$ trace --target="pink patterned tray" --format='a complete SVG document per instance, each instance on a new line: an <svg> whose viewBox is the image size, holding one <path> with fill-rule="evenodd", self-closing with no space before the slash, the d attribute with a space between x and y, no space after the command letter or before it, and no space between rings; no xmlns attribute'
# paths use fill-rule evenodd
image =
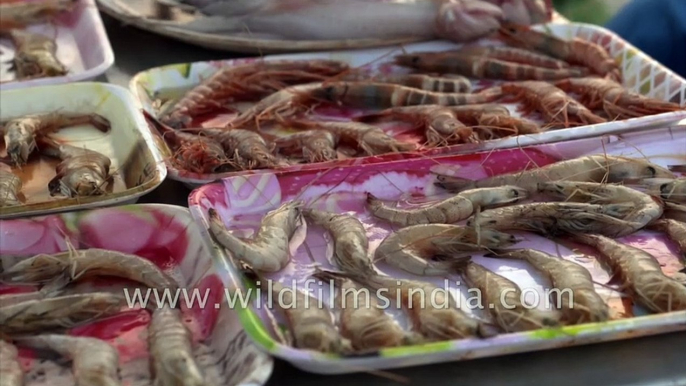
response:
<svg viewBox="0 0 686 386"><path fill-rule="evenodd" d="M14 57L14 47L10 41L4 38L0 38L0 90L4 90L44 85L62 84L87 80L91 80L105 73L114 64L114 54L96 5L95 0L79 0L78 4L73 11L58 18L54 24L44 24L27 27L28 31L38 33L55 38L58 47L57 56L60 61L66 65L70 72L65 76L33 79L24 81L15 81L14 73L9 69L11 61Z"/></svg>
<svg viewBox="0 0 686 386"><path fill-rule="evenodd" d="M391 229L385 222L373 218L364 207L367 191L383 199L423 201L445 197L446 193L433 185L435 177L431 172L452 171L463 178L478 179L504 173L518 172L534 165L540 166L585 155L598 154L644 157L659 165L678 165L686 163L686 126L640 132L618 136L608 136L466 155L445 156L432 159L418 159L315 171L301 171L279 174L270 173L231 177L199 188L190 194L189 203L192 214L205 236L209 238L207 213L210 208L215 209L229 229L238 236L249 237L257 228L265 213L290 200L301 199L310 207L334 212L355 214L364 224L370 240L370 255ZM508 354L638 337L686 329L686 311L651 316L639 307L627 305L615 292L598 284L596 289L612 308L613 321L502 335L487 339L467 339L379 350L375 355L362 358L333 356L292 348L275 340L265 309L256 307L240 310L245 328L256 343L273 355L284 359L305 370L320 373L343 373L364 370L401 367ZM328 269L333 267L329 261L333 251L329 236L316 226L309 224L296 231L291 243L292 261L282 271L268 276L290 287L293 279L302 288L314 270L314 263ZM476 261L518 283L522 289L532 289L543 300L547 281L524 263L473 255ZM674 274L683 267L676 254L673 245L661 234L645 230L621 240L650 252L663 263L665 273ZM539 249L584 264L598 283L606 283L610 276L593 258L579 256L566 247L529 233L520 235L525 240L516 247ZM415 277L378 262L377 269L381 272L397 278L416 278L444 288L444 278ZM453 285L452 292L465 304L466 287ZM403 326L409 322L394 307L390 311ZM231 277L239 277L233 262L226 267L232 273ZM324 286L322 300L329 304L328 286ZM315 296L323 289L310 284L311 293ZM450 284L460 278L450 276Z"/></svg>
<svg viewBox="0 0 686 386"><path fill-rule="evenodd" d="M229 288L226 273L219 265L213 265L215 258L213 245L204 243L186 208L166 205L132 205L111 208L11 220L0 220L1 238L0 251L5 269L19 259L41 253L51 254L67 250L66 239L78 248L104 248L137 255L149 259L177 279L182 290L178 303L196 342L195 357L207 378L207 385L246 386L264 385L271 374L273 363L271 358L260 351L248 340L236 313L221 303L224 288ZM123 311L113 318L72 329L70 335L95 337L105 340L118 349L120 357L120 375L125 386L150 384L150 371L147 344L147 326L150 320L149 312L136 308ZM27 379L44 379L44 385L57 386L72 386L74 381L69 371L51 361L37 359L32 351L20 349L20 359ZM138 286L129 282L101 277L76 284L76 288L84 292L108 291L121 295L126 287L132 294ZM11 287L0 283L0 301L7 300L10 294L36 290L32 287ZM203 308L199 301L189 304L194 289L202 297L209 290L208 303Z"/></svg>

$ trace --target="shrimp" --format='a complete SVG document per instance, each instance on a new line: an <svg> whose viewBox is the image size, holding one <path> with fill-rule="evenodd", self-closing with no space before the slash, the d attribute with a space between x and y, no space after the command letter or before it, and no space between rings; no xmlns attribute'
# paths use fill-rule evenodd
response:
<svg viewBox="0 0 686 386"><path fill-rule="evenodd" d="M26 164L29 156L37 148L36 137L67 127L80 125L89 124L104 133L108 132L110 128L110 122L105 118L96 114L91 114L87 115L79 114L48 113L42 114L30 115L13 119L3 124L4 128L4 139L7 153L12 162L19 166Z"/></svg>
<svg viewBox="0 0 686 386"><path fill-rule="evenodd" d="M229 232L214 209L210 209L208 213L209 219L209 229L219 243L226 248L236 259L246 262L258 271L271 272L277 272L286 266L289 261L289 243L301 219L302 201L291 201L283 204L278 208L269 212L263 217L260 227L253 238L246 240L240 239Z"/></svg>
<svg viewBox="0 0 686 386"><path fill-rule="evenodd" d="M350 279L333 272L319 271L313 276L321 280L333 282L338 290L340 300L338 305L341 310L339 318L340 322L341 334L344 338L349 339L354 349L359 350L376 350L387 347L396 347L408 344L421 343L421 338L405 332L380 306L375 297L369 296L369 292Z"/></svg>
<svg viewBox="0 0 686 386"><path fill-rule="evenodd" d="M676 111L686 110L686 108L676 103L667 102L645 96L628 90L618 83L610 79L594 78L581 78L577 79L567 79L554 83L557 87L567 92L572 92L581 95L581 103L593 110L602 109L613 119L626 119Z"/></svg>
<svg viewBox="0 0 686 386"><path fill-rule="evenodd" d="M57 46L55 41L51 38L38 34L22 30L10 30L10 36L16 48L12 68L16 72L18 80L23 80L41 77L49 77L64 76L69 72L65 65L58 60L57 55Z"/></svg>
<svg viewBox="0 0 686 386"><path fill-rule="evenodd" d="M397 298L410 317L415 331L423 336L429 341L441 341L474 337L479 336L485 336L485 329L479 320L470 316L459 308L459 306L448 290L440 288L430 283L416 280L398 279L385 276L376 275L362 278L351 277L356 281L372 289L386 293L396 294L393 298Z"/></svg>
<svg viewBox="0 0 686 386"><path fill-rule="evenodd" d="M367 208L375 217L386 220L392 224L403 226L422 224L451 224L466 219L474 213L477 208L490 207L515 203L528 198L528 192L524 189L514 186L504 186L492 188L483 188L464 191L454 196L427 206L409 209L402 209L389 207L371 193L367 193Z"/></svg>
<svg viewBox="0 0 686 386"><path fill-rule="evenodd" d="M529 331L544 328L558 327L560 324L561 314L553 310L545 310L527 307L523 302L522 292L518 285L512 281L487 269L481 265L471 262L469 258L456 268L471 288L478 288L486 303L481 306L489 310L495 321L505 332L512 332Z"/></svg>
<svg viewBox="0 0 686 386"><path fill-rule="evenodd" d="M309 102L308 94L322 87L322 82L292 86L285 88L268 96L241 113L225 126L226 129L233 128L240 128L256 126L259 129L261 121L269 122L278 118L280 120L308 110L312 108Z"/></svg>
<svg viewBox="0 0 686 386"><path fill-rule="evenodd" d="M603 155L591 155L573 159L561 161L531 170L494 176L476 181L472 181L457 177L439 175L436 185L452 192L457 192L467 189L490 187L496 187L504 185L515 185L528 190L532 195L538 191L538 182L566 180L570 181L615 183L629 180L651 178L677 178L672 172L665 168L642 159Z"/></svg>
<svg viewBox="0 0 686 386"><path fill-rule="evenodd" d="M324 162L338 159L338 154L336 150L338 139L336 135L329 131L314 129L275 139L275 144L277 148L283 152L290 153L300 152L305 159L312 163Z"/></svg>
<svg viewBox="0 0 686 386"><path fill-rule="evenodd" d="M546 81L563 79L573 77L579 77L587 75L587 71L576 68L570 68L554 69L510 62L484 56L476 56L455 52L421 52L417 53L399 55L394 58L396 65L412 68L416 70L446 74L457 74L471 78L515 81L522 80L535 80ZM485 103L489 101L484 101L475 103Z"/></svg>
<svg viewBox="0 0 686 386"><path fill-rule="evenodd" d="M661 197L664 201L676 203L686 204L686 178L677 178L673 179L660 178L656 179L646 179L642 181L648 188L650 193Z"/></svg>
<svg viewBox="0 0 686 386"><path fill-rule="evenodd" d="M8 31L15 28L23 28L29 25L41 23L48 21L62 13L71 11L79 1L77 0L40 0L38 1L23 1L4 3L0 3L0 31Z"/></svg>
<svg viewBox="0 0 686 386"><path fill-rule="evenodd" d="M19 360L18 351L16 347L10 343L0 338L0 386L24 386L24 375Z"/></svg>
<svg viewBox="0 0 686 386"><path fill-rule="evenodd" d="M560 291L558 296L551 292L550 297L562 314L563 321L567 324L577 324L603 322L609 320L609 307L595 291L593 279L587 269L576 263L562 258L558 258L547 253L531 249L518 249L516 250L497 250L484 256L490 257L511 258L525 261L532 265L535 269L546 275L554 288ZM564 291L568 289L571 293Z"/></svg>
<svg viewBox="0 0 686 386"><path fill-rule="evenodd" d="M363 275L370 275L377 274L368 255L369 243L364 226L355 216L326 212L308 208L303 211L304 216L315 224L321 226L330 233L333 239L334 247L334 253L333 257L338 268L346 272Z"/></svg>
<svg viewBox="0 0 686 386"><path fill-rule="evenodd" d="M536 123L527 119L508 116L500 114L485 113L478 116L477 125L480 130L487 130L499 132L499 137L510 135L528 135L542 133L540 132L546 131ZM493 135L486 137L486 139L492 139Z"/></svg>
<svg viewBox="0 0 686 386"><path fill-rule="evenodd" d="M167 307L162 307L153 311L151 321L148 328L150 357L155 380L153 384L157 386L171 385L176 386L205 386L204 378L193 356L192 337L182 320L182 315L180 310Z"/></svg>
<svg viewBox="0 0 686 386"><path fill-rule="evenodd" d="M52 334L44 334L35 336L18 338L17 343L22 346L42 350L51 350L72 361L72 368L76 386L118 386L122 384L119 377L118 370L119 355L117 350L108 343L102 340L94 338Z"/></svg>
<svg viewBox="0 0 686 386"><path fill-rule="evenodd" d="M19 197L21 193L20 193L23 186L22 180L12 172L10 167L4 164L0 164L0 207L20 206L22 203Z"/></svg>
<svg viewBox="0 0 686 386"><path fill-rule="evenodd" d="M532 66L553 69L564 69L569 67L569 64L561 60L556 59L544 54L535 53L529 50L514 47L500 46L475 46L462 47L461 49L447 52L451 54L476 56L478 57L496 59L508 62L523 64Z"/></svg>
<svg viewBox="0 0 686 386"><path fill-rule="evenodd" d="M639 228L616 228L616 232L612 237L622 237L635 232L662 216L664 207L649 195L622 185L610 184L602 184L591 182L561 181L545 182L539 184L539 192L552 196L558 199L595 204L606 204L630 202L634 205L634 209L623 219Z"/></svg>
<svg viewBox="0 0 686 386"><path fill-rule="evenodd" d="M563 232L601 233L611 235L617 232L630 233L627 229L631 230L640 229L640 225L623 220L633 211L633 203L602 205L579 203L552 203L546 202L515 205L502 208L486 210L469 218L467 226L479 229L488 228L499 230L525 230L537 232L546 235L556 235Z"/></svg>
<svg viewBox="0 0 686 386"><path fill-rule="evenodd" d="M438 77L424 74L404 74L402 75L363 77L353 75L344 77L342 80L359 82L366 81L377 83L384 83L400 85L427 91L446 93L466 93L472 91L470 79L457 75L451 75Z"/></svg>
<svg viewBox="0 0 686 386"><path fill-rule="evenodd" d="M567 41L546 33L535 31L528 26L509 23L504 23L500 29L501 36L508 44L522 48L532 49L569 63L582 65L589 68L596 74L618 82L622 82L622 75L618 64L603 47L595 43L578 38Z"/></svg>
<svg viewBox="0 0 686 386"><path fill-rule="evenodd" d="M203 134L220 143L226 154L231 157L228 163L240 170L250 170L258 168L274 168L281 165L273 154L267 143L261 135L252 131L239 129L200 128L198 129L188 129Z"/></svg>
<svg viewBox="0 0 686 386"><path fill-rule="evenodd" d="M348 69L348 64L343 62L330 60L308 60L296 61L281 60L277 61L262 61L235 66L222 67L209 77L184 95L162 119L164 123L176 128L184 127L191 123L192 118L220 107L224 102L250 100L265 97L288 86L315 81L323 81Z"/></svg>
<svg viewBox="0 0 686 386"><path fill-rule="evenodd" d="M678 246L683 258L686 259L686 223L670 219L660 219L649 225L649 229L651 229L666 233L670 239L674 241Z"/></svg>
<svg viewBox="0 0 686 386"><path fill-rule="evenodd" d="M506 83L501 86L503 93L513 95L516 100L523 102L525 109L525 114L535 110L540 113L552 124L557 125L561 125L566 128L574 126L598 124L607 122L604 118L597 116L583 105L569 96L562 90L547 82L535 81L524 81L515 83Z"/></svg>
<svg viewBox="0 0 686 386"><path fill-rule="evenodd" d="M449 274L454 261L431 261L433 257L444 256L452 258L466 254L496 248L502 248L510 246L519 241L514 236L489 229L483 229L479 231L473 228L454 225L440 224L422 224L403 228L388 235L375 250L374 261L383 261L392 266L413 274L425 276L439 276Z"/></svg>
<svg viewBox="0 0 686 386"><path fill-rule="evenodd" d="M686 287L676 280L665 275L662 271L660 263L650 254L640 249L623 244L609 238L600 235L584 234L576 234L571 237L576 241L593 247L599 251L607 263L622 282L621 290L626 290L636 302L654 312L659 313L686 310Z"/></svg>
<svg viewBox="0 0 686 386"><path fill-rule="evenodd" d="M56 176L47 184L51 195L61 194L67 197L78 197L102 195L106 193L105 187L112 179L110 172L111 162L110 158L96 151L64 144L60 144L51 139L44 137L39 139L42 153L62 160L56 168Z"/></svg>
<svg viewBox="0 0 686 386"><path fill-rule="evenodd" d="M282 284L269 279L262 278L248 267L243 266L243 272L256 282L256 286L266 291L271 291L271 295L279 299L278 303L286 318L296 347L326 353L349 353L352 349L351 342L342 336L335 325L333 315L330 309L322 304L320 300L296 288L287 288Z"/></svg>
<svg viewBox="0 0 686 386"><path fill-rule="evenodd" d="M665 204L664 218L671 219L686 223L686 205L680 205L668 202L663 203Z"/></svg>
<svg viewBox="0 0 686 386"><path fill-rule="evenodd" d="M377 155L392 152L400 152L413 150L416 147L412 144L400 142L384 132L383 130L377 127L357 122L319 121L295 120L288 120L285 124L308 129L317 129L329 131L339 138L340 142L352 144L358 147L369 155Z"/></svg>
<svg viewBox="0 0 686 386"><path fill-rule="evenodd" d="M40 299L27 301L0 308L0 332L10 334L30 333L52 329L71 328L117 314L126 303L123 296L104 292L100 293L77 294L46 299Z"/></svg>
<svg viewBox="0 0 686 386"><path fill-rule="evenodd" d="M110 250L92 248L83 250L71 250L53 255L41 254L21 261L0 273L0 281L10 284L30 284L37 283L46 284L41 291L49 293L63 288L73 281L99 276L113 276L127 279L142 283L149 287L162 291L168 288L172 291L178 290L178 285L174 279L165 273L152 262L138 256Z"/></svg>
<svg viewBox="0 0 686 386"><path fill-rule="evenodd" d="M458 119L470 124L477 124L479 117L484 114L490 114L506 116L510 116L510 113L507 107L499 104L472 104L474 105L456 106L452 106L446 107L455 113Z"/></svg>

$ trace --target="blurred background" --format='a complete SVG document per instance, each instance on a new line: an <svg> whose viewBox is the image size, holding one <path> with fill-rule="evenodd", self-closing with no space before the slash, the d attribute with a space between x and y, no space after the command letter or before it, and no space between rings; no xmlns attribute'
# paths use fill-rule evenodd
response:
<svg viewBox="0 0 686 386"><path fill-rule="evenodd" d="M606 23L614 14L626 4L630 0L553 0L553 4L558 12L567 18L574 21L602 25Z"/></svg>

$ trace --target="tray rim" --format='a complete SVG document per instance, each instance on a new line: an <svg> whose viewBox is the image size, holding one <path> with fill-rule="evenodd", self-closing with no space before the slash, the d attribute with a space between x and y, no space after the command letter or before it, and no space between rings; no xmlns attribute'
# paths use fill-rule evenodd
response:
<svg viewBox="0 0 686 386"><path fill-rule="evenodd" d="M119 98L126 105L137 131L141 134L142 141L150 151L155 164L155 169L157 176L154 180L132 188L137 190L129 194L90 203L62 206L49 209L30 209L9 214L0 214L0 220L24 217L32 217L44 215L56 214L87 209L93 209L130 203L151 192L164 182L168 174L163 158L156 144L153 136L143 116L136 107L136 101L126 88L115 84L96 82L79 82L77 83L67 83L52 85L47 85L28 88L20 88L4 91L0 94L9 94L27 92L39 92L43 90L55 92L59 91L54 89L72 87L86 89L97 87L101 87L109 93Z"/></svg>
<svg viewBox="0 0 686 386"><path fill-rule="evenodd" d="M496 149L502 149L548 143L590 137L631 132L649 127L670 126L686 118L686 110L682 112L670 112L626 120L599 124L609 126L598 130L596 125L589 125L576 128L560 129L537 134L535 136L523 135L474 144L462 144L433 150L420 156L430 157L451 154L464 154ZM263 173L286 172L301 170L320 170L340 166L326 163L304 165L299 169L288 169L280 170L270 169L187 176L179 175L180 170L168 164L169 178L194 187L232 176ZM151 72L177 70L181 67L190 68L195 65L202 64L211 65L218 62L236 62L256 60L256 58L242 57L232 59L178 63L151 68L137 73L130 79L128 87L141 108L154 115L143 104L139 87L143 87L142 79ZM562 28L586 28L599 31L616 39L625 45L625 50L632 50L643 56L662 72L671 75L677 80L686 85L686 80L615 33L604 27L586 23L566 22L554 22L536 26L543 29L553 25ZM367 50L398 49L396 45L364 49L266 55L263 60L305 59L320 55L346 55L351 56L362 54ZM445 43L444 39L421 42L415 44L436 44ZM369 163L392 162L395 160L385 160L382 154L379 161L373 161ZM160 149L160 153L169 153L168 149ZM357 157L358 161L372 157ZM575 134L576 129L583 129L581 133ZM160 142L165 148L167 143ZM340 167L354 166L347 164Z"/></svg>
<svg viewBox="0 0 686 386"><path fill-rule="evenodd" d="M100 14L98 11L95 0L81 0L84 4L84 9L81 17L86 17L91 18L94 25L94 31L104 56L103 61L96 66L72 75L68 74L63 76L57 77L41 78L24 81L16 81L0 84L0 91L16 90L21 88L36 87L51 85L57 85L80 82L94 79L104 74L114 65L115 58L113 49Z"/></svg>
<svg viewBox="0 0 686 386"><path fill-rule="evenodd" d="M686 310L660 314L651 314L601 323L591 323L567 326L557 329L544 329L526 332L508 333L485 339L453 340L379 350L372 356L347 357L294 348L283 344L274 339L266 329L264 323L254 310L254 303L250 307L238 309L244 329L261 349L276 357L286 361L304 371L319 374L345 374L368 370L394 369L420 365L451 362L537 351L646 337L682 331L686 331ZM235 175L197 188L190 193L188 201L190 213L201 232L203 238L217 246L222 269L229 270L228 275L233 281L234 288L246 289L242 280L243 276L236 270L232 257L214 241L209 230L209 225L199 203L207 199L204 191L212 186L219 186L225 191L224 181L246 177ZM406 163L420 162L424 159L404 159L385 163ZM362 169L373 169L381 164L355 165ZM305 174L316 174L322 171L309 170L292 173ZM686 131L686 126L673 126L664 129L670 131L674 128ZM460 157L460 153L441 156L441 158ZM372 366L368 364L370 357L379 362ZM464 342L464 347L451 347L458 342ZM528 145L532 147L547 145L543 144ZM271 173L278 177L285 173ZM507 151L512 149L498 149L498 151ZM575 138L569 140L580 140L586 138ZM651 129L643 129L647 134Z"/></svg>

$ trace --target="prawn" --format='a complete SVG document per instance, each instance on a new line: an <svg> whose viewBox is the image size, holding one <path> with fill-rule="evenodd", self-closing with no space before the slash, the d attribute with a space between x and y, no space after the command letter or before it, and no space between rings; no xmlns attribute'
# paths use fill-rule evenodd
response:
<svg viewBox="0 0 686 386"><path fill-rule="evenodd" d="M686 223L671 219L660 219L649 225L649 229L656 230L667 234L670 239L676 243L682 255L682 257L686 259Z"/></svg>
<svg viewBox="0 0 686 386"><path fill-rule="evenodd" d="M591 204L606 204L632 202L634 209L622 219L639 228L615 228L616 232L612 237L621 237L635 232L662 216L663 212L663 206L649 195L622 185L612 184L601 184L593 182L560 181L539 183L539 192L563 200L579 202L585 202Z"/></svg>
<svg viewBox="0 0 686 386"><path fill-rule="evenodd" d="M349 278L327 271L319 271L313 276L324 281L333 282L336 287L340 301L338 305L341 310L339 318L340 322L341 334L344 338L349 339L354 349L359 350L376 350L387 347L396 347L408 344L420 343L422 339L406 332L380 307L376 298L369 295L364 289Z"/></svg>
<svg viewBox="0 0 686 386"><path fill-rule="evenodd" d="M73 362L72 367L76 386L90 386L94 385L105 386L121 386L118 370L119 358L118 351L108 343L102 340L94 338L52 334L44 334L30 337L24 337L16 339L19 345L35 349L53 351Z"/></svg>
<svg viewBox="0 0 686 386"><path fill-rule="evenodd" d="M193 356L192 337L182 320L181 310L167 307L162 307L153 311L151 320L148 330L149 347L155 386L164 386L168 385L181 386L205 386L205 380Z"/></svg>
<svg viewBox="0 0 686 386"><path fill-rule="evenodd" d="M24 386L24 375L19 361L18 350L14 345L0 338L0 386Z"/></svg>
<svg viewBox="0 0 686 386"><path fill-rule="evenodd" d="M451 192L457 192L467 189L513 185L526 189L533 195L537 192L539 182L565 180L570 181L615 183L630 180L638 180L648 178L677 178L672 172L665 168L642 159L603 155L590 155L573 159L561 161L531 170L526 170L521 172L498 175L480 180L473 181L451 176L439 175L435 184Z"/></svg>
<svg viewBox="0 0 686 386"><path fill-rule="evenodd" d="M6 2L0 3L0 31L8 31L17 28L24 28L29 25L43 23L52 19L60 14L71 11L79 1L77 0L39 0L37 1L28 1Z"/></svg>
<svg viewBox="0 0 686 386"><path fill-rule="evenodd" d="M545 310L527 307L522 301L522 292L518 285L512 281L487 269L480 265L473 262L469 258L462 261L462 265L454 266L471 288L478 288L486 303L481 305L488 310L498 324L505 332L514 332L527 331L545 328L558 327L560 324L561 314L553 310Z"/></svg>
<svg viewBox="0 0 686 386"><path fill-rule="evenodd" d="M256 126L259 129L261 121L266 121L270 122L274 120L293 116L300 112L304 112L312 108L308 102L308 94L313 91L321 87L322 82L297 85L285 88L276 92L261 100L241 113L226 125L225 129L236 128L244 128Z"/></svg>
<svg viewBox="0 0 686 386"><path fill-rule="evenodd" d="M663 203L665 204L664 218L671 219L686 223L686 205L681 205L668 202Z"/></svg>
<svg viewBox="0 0 686 386"><path fill-rule="evenodd" d="M586 69L570 68L554 69L510 62L490 57L470 55L458 52L422 52L416 53L399 55L394 58L396 65L412 68L416 70L446 74L457 74L471 78L515 81L522 80L533 80L546 81L563 79L573 77L579 77L587 75ZM483 103L487 101L473 103Z"/></svg>
<svg viewBox="0 0 686 386"><path fill-rule="evenodd" d="M39 139L42 154L58 158L62 161L56 166L56 176L47 184L51 195L61 194L67 197L79 197L101 195L106 193L105 186L113 179L110 173L111 163L110 158L96 151L64 144L60 144L51 139L44 137Z"/></svg>
<svg viewBox="0 0 686 386"><path fill-rule="evenodd" d="M450 274L453 261L432 261L433 257L446 256L452 258L475 252L497 248L502 248L510 246L518 242L514 236L489 229L482 229L478 231L473 228L461 226L444 224L422 224L403 228L388 235L375 250L374 261L383 261L392 266L413 274L425 276L438 276Z"/></svg>
<svg viewBox="0 0 686 386"><path fill-rule="evenodd" d="M363 275L370 275L377 274L368 255L369 243L364 226L355 216L326 212L308 208L303 210L303 215L315 224L320 226L330 233L333 239L334 247L334 253L333 257L338 268L346 272Z"/></svg>
<svg viewBox="0 0 686 386"><path fill-rule="evenodd" d="M276 159L264 138L259 134L253 131L237 129L203 128L189 129L202 134L220 143L226 155L230 157L228 163L240 170L250 170L258 168L274 168L280 165L279 161Z"/></svg>
<svg viewBox="0 0 686 386"><path fill-rule="evenodd" d="M618 82L622 82L622 75L618 64L602 46L579 38L574 38L570 40L564 40L549 34L533 30L528 26L509 23L503 23L500 29L500 36L509 44L521 48L532 49L572 64L579 64L589 68L596 74Z"/></svg>
<svg viewBox="0 0 686 386"><path fill-rule="evenodd" d="M458 55L466 55L478 57L496 59L508 62L523 64L537 67L553 69L566 69L570 65L564 61L556 59L547 55L534 52L524 49L514 47L502 46L475 46L462 47L460 50L446 51L446 53Z"/></svg>
<svg viewBox="0 0 686 386"><path fill-rule="evenodd" d="M178 285L174 279L165 273L152 262L138 256L110 250L92 248L83 250L73 250L71 247L69 251L52 255L40 254L21 261L0 273L0 281L11 284L30 284L37 283L46 284L40 291L50 293L63 288L74 281L97 276L113 276L127 279L142 283L149 287L162 291L168 288L172 291L178 290Z"/></svg>
<svg viewBox="0 0 686 386"><path fill-rule="evenodd" d="M646 179L642 181L648 188L650 193L659 196L665 201L677 204L686 204L686 178L676 178L672 179L662 178L663 179L658 178L656 179Z"/></svg>
<svg viewBox="0 0 686 386"><path fill-rule="evenodd" d="M581 95L580 102L592 110L603 109L611 119L627 119L663 113L686 110L686 108L676 103L663 101L645 96L628 90L618 83L610 79L594 78L580 78L578 79L568 79L556 82L555 86L565 91Z"/></svg>
<svg viewBox="0 0 686 386"><path fill-rule="evenodd" d="M501 86L503 93L512 95L518 101L523 102L525 114L534 111L541 113L551 124L557 125L561 125L566 128L574 126L598 124L607 122L604 118L597 116L583 105L567 95L564 91L549 83L538 81L525 81L514 83L506 83Z"/></svg>
<svg viewBox="0 0 686 386"><path fill-rule="evenodd" d="M210 231L219 243L229 251L236 259L246 262L259 271L270 272L277 272L286 266L289 260L289 243L301 219L302 201L291 201L283 204L276 209L269 212L263 217L260 227L253 238L248 240L240 239L229 232L214 209L208 211Z"/></svg>
<svg viewBox="0 0 686 386"><path fill-rule="evenodd" d="M371 193L367 193L367 208L375 217L385 220L394 225L405 226L421 224L451 224L468 218L478 209L515 203L528 198L528 192L524 189L514 186L504 186L500 187L475 189L464 191L452 197L424 207L408 209L402 209L389 207Z"/></svg>
<svg viewBox="0 0 686 386"><path fill-rule="evenodd" d="M609 320L609 307L595 291L593 279L587 269L580 265L571 261L553 256L544 252L531 249L518 249L516 250L496 250L484 256L489 257L508 258L526 261L538 271L546 275L552 284L553 288L560 290L560 295L556 296L551 292L550 297L560 311L565 324L577 324L603 322ZM570 289L571 293L565 292L564 289Z"/></svg>
<svg viewBox="0 0 686 386"><path fill-rule="evenodd" d="M659 261L643 250L623 244L609 238L600 235L586 234L576 234L571 236L576 241L593 247L599 251L607 263L622 282L621 290L627 290L634 300L651 311L659 313L686 310L686 286L667 276L663 273Z"/></svg>
<svg viewBox="0 0 686 386"><path fill-rule="evenodd" d="M12 119L3 124L4 138L7 154L14 164L19 166L26 164L29 156L37 148L36 137L67 127L88 124L93 126L100 131L104 133L108 132L111 126L109 121L105 118L96 114L91 114L87 115L81 114L48 113L42 114L30 115Z"/></svg>
<svg viewBox="0 0 686 386"><path fill-rule="evenodd" d="M124 297L110 293L97 293L77 294L45 299L31 300L3 307L0 307L0 332L10 334L30 333L52 329L71 328L117 314L126 303Z"/></svg>
<svg viewBox="0 0 686 386"><path fill-rule="evenodd" d="M423 74L404 74L400 75L383 76L379 75L371 77L363 77L352 75L344 77L340 80L358 82L367 81L377 83L384 83L400 85L427 91L446 93L466 93L472 91L470 79L457 75L449 75L440 77Z"/></svg>
<svg viewBox="0 0 686 386"><path fill-rule="evenodd" d="M43 35L21 30L10 30L10 36L16 48L12 68L16 72L18 80L23 80L41 77L49 77L64 76L69 72L65 65L58 60L57 55L57 47L56 43L53 39Z"/></svg>
<svg viewBox="0 0 686 386"><path fill-rule="evenodd" d="M19 197L23 186L22 180L10 170L12 169L3 163L4 164L0 164L0 207L20 206L22 203Z"/></svg>
<svg viewBox="0 0 686 386"><path fill-rule="evenodd" d="M508 135L528 135L541 133L546 130L533 121L527 119L508 116L500 114L485 113L478 116L476 128L483 130L494 131L498 132L500 137ZM492 139L493 135L485 137L487 140Z"/></svg>
<svg viewBox="0 0 686 386"><path fill-rule="evenodd" d="M332 132L324 130L313 129L302 132L293 134L288 136L275 139L274 142L278 150L287 153L291 153L300 152L305 159L311 163L324 162L338 159L338 154L336 150L338 139Z"/></svg>

